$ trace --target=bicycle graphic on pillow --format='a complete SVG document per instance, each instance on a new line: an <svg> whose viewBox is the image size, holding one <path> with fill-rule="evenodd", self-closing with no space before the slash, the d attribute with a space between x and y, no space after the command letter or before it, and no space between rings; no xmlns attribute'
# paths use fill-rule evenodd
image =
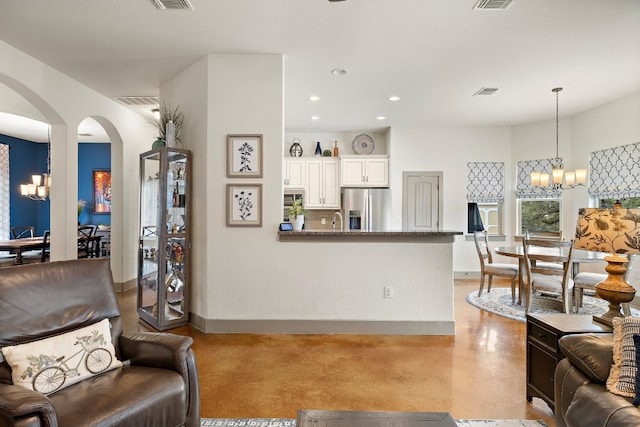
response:
<svg viewBox="0 0 640 427"><path fill-rule="evenodd" d="M78 369L83 361L86 368L91 374L97 374L105 370L111 365L112 359L111 353L107 350L98 346L105 344L104 337L96 332L91 335L77 337L74 345L80 345L82 348L72 355L68 357L64 355L55 359L45 355L41 355L38 357L32 357L32 365L38 365L38 367L45 365L49 365L42 369L33 377L32 384L34 390L44 394L52 393L60 389L67 379L81 375ZM70 362L75 359L77 360L76 366L71 366Z"/></svg>

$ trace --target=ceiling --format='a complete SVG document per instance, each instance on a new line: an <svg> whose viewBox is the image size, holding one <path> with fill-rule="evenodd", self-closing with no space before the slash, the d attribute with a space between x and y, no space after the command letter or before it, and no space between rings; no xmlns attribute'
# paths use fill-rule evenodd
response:
<svg viewBox="0 0 640 427"><path fill-rule="evenodd" d="M486 126L517 125L555 117L555 96L550 89L561 85L560 116L576 114L640 90L640 0L515 0L507 10L474 10L475 0L348 0L336 3L325 0L190 0L194 10L158 10L151 0L25 0L0 3L0 39L109 97L128 96L158 96L161 85L206 54L283 54L285 59L285 130L342 131L376 130L392 126ZM9 89L0 85L0 111L41 119L37 111ZM0 133L11 134L13 121L0 119ZM492 95L472 96L483 87L499 89ZM347 75L331 75L333 68L346 68ZM392 94L401 97L397 102L387 101ZM136 108L147 115L151 107ZM316 102L309 101L311 94L321 98Z"/></svg>

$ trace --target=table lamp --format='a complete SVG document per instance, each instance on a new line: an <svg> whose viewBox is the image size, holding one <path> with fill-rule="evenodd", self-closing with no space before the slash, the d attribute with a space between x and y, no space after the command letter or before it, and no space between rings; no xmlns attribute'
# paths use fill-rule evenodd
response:
<svg viewBox="0 0 640 427"><path fill-rule="evenodd" d="M594 320L611 325L613 317L622 317L619 304L631 302L635 295L635 288L627 283L624 278L627 269L625 265L629 260L623 254L627 255L640 253L640 209L633 209L617 208L611 209L583 208L579 210L576 231L575 247L591 251L606 252L613 254L604 258L608 264L605 268L608 274L607 278L596 285L596 292L599 297L609 302L609 310L603 316L594 316Z"/></svg>

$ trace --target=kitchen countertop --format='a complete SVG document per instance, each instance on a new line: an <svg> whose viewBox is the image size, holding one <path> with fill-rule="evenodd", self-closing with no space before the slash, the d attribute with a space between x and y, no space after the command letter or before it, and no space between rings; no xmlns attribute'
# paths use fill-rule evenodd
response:
<svg viewBox="0 0 640 427"><path fill-rule="evenodd" d="M320 240L343 241L415 241L438 242L453 242L454 236L464 234L460 231L448 230L419 231L344 231L328 229L322 230L282 231L277 232L280 240L281 241Z"/></svg>

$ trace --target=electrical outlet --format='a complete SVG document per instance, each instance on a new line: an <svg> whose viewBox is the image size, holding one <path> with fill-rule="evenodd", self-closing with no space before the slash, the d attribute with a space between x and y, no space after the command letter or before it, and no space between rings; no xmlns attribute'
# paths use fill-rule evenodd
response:
<svg viewBox="0 0 640 427"><path fill-rule="evenodd" d="M322 217L321 220L321 224L324 225L326 224L326 217Z"/></svg>
<svg viewBox="0 0 640 427"><path fill-rule="evenodd" d="M384 289L384 298L393 298L393 287L391 286L385 286Z"/></svg>

